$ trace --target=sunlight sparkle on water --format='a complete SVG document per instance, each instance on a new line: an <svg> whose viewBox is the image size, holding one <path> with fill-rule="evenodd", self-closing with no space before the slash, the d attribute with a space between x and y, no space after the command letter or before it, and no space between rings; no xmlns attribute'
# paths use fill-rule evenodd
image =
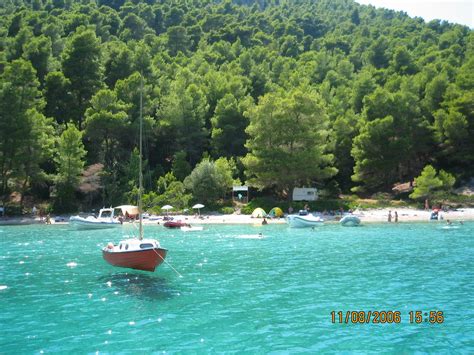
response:
<svg viewBox="0 0 474 355"><path fill-rule="evenodd" d="M302 350L309 353L354 352L361 350L372 353L419 353L421 343L427 353L471 353L465 344L474 344L474 324L468 312L473 309L472 282L474 239L474 222L468 222L456 229L444 229L436 223L365 224L358 228L348 229L335 224L323 226L316 231L291 229L284 225L268 225L263 228L243 225L211 226L199 235L166 230L160 226L146 226L146 232L156 238L169 252L167 261L185 277L181 277L165 264L152 273L113 267L103 260L100 244L120 240L115 230L93 232L70 230L63 226L26 226L4 227L0 239L0 318L8 324L1 330L0 353L18 353L18 343L22 353L94 353L98 351L109 353L151 353L155 352L188 353L191 348L200 353L241 353L248 349L253 353L296 353ZM387 310L401 311L401 324L369 324L359 325L331 323L331 311L366 310ZM442 310L446 316L444 324L409 324L409 311ZM25 243L35 246L36 251L27 259ZM266 238L254 238L262 230Z"/></svg>

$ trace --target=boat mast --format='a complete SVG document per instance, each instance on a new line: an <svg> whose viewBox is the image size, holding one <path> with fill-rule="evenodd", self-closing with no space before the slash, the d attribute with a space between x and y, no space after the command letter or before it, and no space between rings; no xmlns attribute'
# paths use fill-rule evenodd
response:
<svg viewBox="0 0 474 355"><path fill-rule="evenodd" d="M143 80L142 73L140 73L140 99L139 132L139 196L138 200L139 222L139 240L143 239L142 211L142 190L143 186L142 161L142 115L143 97L142 99L143 91Z"/></svg>

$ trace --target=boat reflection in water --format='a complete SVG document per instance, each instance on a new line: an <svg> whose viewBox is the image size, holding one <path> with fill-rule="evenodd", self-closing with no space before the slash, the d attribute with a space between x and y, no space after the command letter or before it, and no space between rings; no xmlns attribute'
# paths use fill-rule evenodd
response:
<svg viewBox="0 0 474 355"><path fill-rule="evenodd" d="M161 277L151 276L151 274L133 273L128 273L117 273L104 276L98 278L99 282L110 285L114 289L120 293L138 298L152 300L167 300L179 295L179 291L171 288L167 279Z"/></svg>

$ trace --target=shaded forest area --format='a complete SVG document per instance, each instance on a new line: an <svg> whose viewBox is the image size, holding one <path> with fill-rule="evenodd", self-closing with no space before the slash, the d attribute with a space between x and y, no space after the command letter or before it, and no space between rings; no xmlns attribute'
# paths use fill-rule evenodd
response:
<svg viewBox="0 0 474 355"><path fill-rule="evenodd" d="M145 205L149 208L167 203L182 209L194 201L211 204L228 196L232 184L245 183L283 200L295 186L319 186L327 196L353 192L366 196L378 192L391 192L394 184L418 180L412 198L424 199L437 191L446 191L474 176L474 34L468 27L440 21L425 22L420 18L409 18L405 13L359 5L350 0L213 1L33 0L3 0L0 6L0 194L4 203L25 204L27 200L47 201L56 212L135 202L137 191L137 141L141 77L144 81L145 163L147 167Z"/></svg>

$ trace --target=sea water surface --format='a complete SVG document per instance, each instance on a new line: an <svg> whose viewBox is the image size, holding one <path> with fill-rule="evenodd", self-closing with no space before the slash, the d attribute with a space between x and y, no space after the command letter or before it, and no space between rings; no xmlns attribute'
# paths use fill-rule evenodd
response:
<svg viewBox="0 0 474 355"><path fill-rule="evenodd" d="M291 229L284 225L250 226L234 225L204 226L204 231L186 232L165 229L159 225L146 227L146 236L158 238L163 246L169 249L167 260L182 277L164 263L153 273L114 268L102 260L101 247L111 240L118 242L126 231L73 231L66 225L20 226L0 226L0 353L210 353L220 352L233 353L302 353L335 352L387 353L400 352L474 353L474 223L470 222L450 229L439 223L368 224L355 228L327 225L314 229ZM346 324L332 321L331 312L362 311L390 311L400 311L401 319L399 324ZM409 311L443 311L443 324L410 323Z"/></svg>

